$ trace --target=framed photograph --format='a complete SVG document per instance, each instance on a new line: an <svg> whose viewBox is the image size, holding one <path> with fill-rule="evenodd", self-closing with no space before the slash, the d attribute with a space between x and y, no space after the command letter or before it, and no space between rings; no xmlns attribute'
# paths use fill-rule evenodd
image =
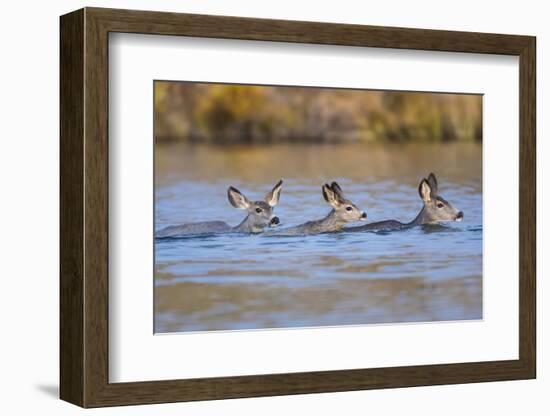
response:
<svg viewBox="0 0 550 416"><path fill-rule="evenodd" d="M536 377L535 288L536 211L535 142L535 37L91 8L61 16L61 269L60 342L61 399L85 407L93 407L525 379Z"/></svg>

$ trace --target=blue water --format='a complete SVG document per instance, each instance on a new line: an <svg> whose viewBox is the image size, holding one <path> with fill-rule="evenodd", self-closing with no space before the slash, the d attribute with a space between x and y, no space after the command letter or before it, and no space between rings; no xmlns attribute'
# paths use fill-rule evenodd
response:
<svg viewBox="0 0 550 416"><path fill-rule="evenodd" d="M436 226L426 226L390 232L340 233L290 237L231 234L192 236L173 239L158 239L155 244L155 332L170 332L348 325L482 319L482 197L480 175L454 171L447 176L439 175L440 194L464 214L464 221ZM245 174L240 177L229 169L231 177L202 179L177 171L173 171L162 171L164 181L157 181L155 197L155 226L157 230L168 225L192 221L222 220L236 226L244 217L244 212L233 208L226 200L227 185L235 186L251 199L261 199L280 177L251 181ZM336 177L347 197L368 214L368 221L387 219L412 220L422 206L417 189L420 178L416 172L397 178L355 175ZM308 171L308 177L285 177L280 203L274 210L284 227L323 217L330 209L321 197L321 183L326 179Z"/></svg>

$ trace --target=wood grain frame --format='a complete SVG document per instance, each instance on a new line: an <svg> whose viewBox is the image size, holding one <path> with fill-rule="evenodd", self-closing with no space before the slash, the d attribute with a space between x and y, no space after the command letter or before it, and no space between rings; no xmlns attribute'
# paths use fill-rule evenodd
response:
<svg viewBox="0 0 550 416"><path fill-rule="evenodd" d="M535 166L536 38L524 36L413 29L200 15L90 8L85 8L63 16L60 20L60 76L61 204L60 227L60 395L62 399L83 407L91 407L342 391L536 378L536 373L536 171ZM123 383L109 383L108 376L108 139L108 36L110 32L287 42L510 55L519 56L520 74L520 143L520 195L519 334L519 359L515 360L298 373Z"/></svg>

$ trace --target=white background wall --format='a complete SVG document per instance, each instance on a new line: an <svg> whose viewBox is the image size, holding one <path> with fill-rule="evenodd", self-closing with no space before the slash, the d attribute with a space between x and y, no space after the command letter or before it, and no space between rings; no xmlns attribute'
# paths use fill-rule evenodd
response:
<svg viewBox="0 0 550 416"><path fill-rule="evenodd" d="M320 414L383 414L461 415L472 413L544 415L549 412L550 361L546 359L544 348L548 343L548 331L542 331L548 312L543 303L550 299L544 275L548 268L548 260L543 258L543 248L550 235L549 222L544 220L542 213L550 211L548 192L542 192L550 171L541 165L550 162L550 147L544 140L543 122L546 102L550 101L550 89L545 64L550 54L550 27L545 2L541 1L406 1L362 2L347 0L316 2L280 0L270 2L235 0L223 2L211 0L177 1L79 1L59 0L44 2L20 1L3 3L1 12L0 115L0 184L1 188L0 211L0 278L2 282L0 293L0 408L3 414L77 414L83 410L58 400L58 162L58 67L59 53L58 16L84 6L96 6L303 20L536 35L538 44L538 213L538 275L539 351L538 380L404 389L161 405L88 411L88 414L167 414L190 415L237 414L241 415Z"/></svg>

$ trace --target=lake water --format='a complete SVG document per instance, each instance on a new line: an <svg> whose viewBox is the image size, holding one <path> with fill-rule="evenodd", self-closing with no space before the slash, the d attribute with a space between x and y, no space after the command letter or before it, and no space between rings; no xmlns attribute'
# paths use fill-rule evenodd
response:
<svg viewBox="0 0 550 416"><path fill-rule="evenodd" d="M280 202L274 211L284 227L323 217L330 211L321 194L321 185L326 181L338 181L349 199L368 214L368 222L386 219L412 220L423 205L417 191L420 180L432 171L439 177L439 194L464 213L464 221L440 226L426 226L391 232L342 233L289 237L228 234L155 240L155 333L173 332L348 325L482 319L482 159L481 144L403 144L385 144L236 146L228 147L173 145L156 146L155 225L157 230L169 225L196 221L221 220L236 226L246 215L227 202L226 190L229 185L237 187L251 200L261 199L281 177L284 181Z"/></svg>

